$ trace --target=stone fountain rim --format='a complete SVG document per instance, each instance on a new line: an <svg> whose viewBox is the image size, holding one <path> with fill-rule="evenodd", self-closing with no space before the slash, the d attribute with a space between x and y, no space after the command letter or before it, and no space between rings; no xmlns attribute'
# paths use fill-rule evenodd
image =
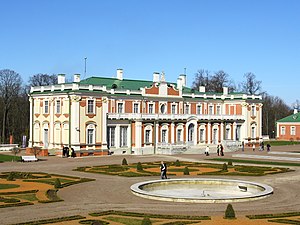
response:
<svg viewBox="0 0 300 225"><path fill-rule="evenodd" d="M155 180L145 181L134 184L130 187L133 194L145 198L164 201L183 202L207 203L215 203L236 202L242 202L255 200L259 199L264 198L272 194L273 194L273 188L268 185L256 182L241 180L230 179L216 178L181 178L177 179ZM232 196L222 197L212 196L206 197L208 196L202 197L184 197L168 195L150 193L139 188L142 186L159 183L169 183L175 182L173 183L184 182L204 182L202 181L223 182L237 184L242 184L254 186L265 189L260 192L256 194L247 195L241 196Z"/></svg>

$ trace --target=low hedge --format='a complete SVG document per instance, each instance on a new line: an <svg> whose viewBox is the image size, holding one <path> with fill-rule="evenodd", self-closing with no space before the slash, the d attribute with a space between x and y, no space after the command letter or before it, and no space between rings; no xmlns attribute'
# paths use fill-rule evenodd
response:
<svg viewBox="0 0 300 225"><path fill-rule="evenodd" d="M73 216L64 217L48 219L33 221L19 223L13 224L11 225L38 225L42 224L57 223L67 221L78 220L87 218L79 215L75 215Z"/></svg>
<svg viewBox="0 0 300 225"><path fill-rule="evenodd" d="M296 216L300 216L300 212L289 212L287 213L272 214L268 214L254 215L247 215L246 217L250 219L261 219L278 218L291 217Z"/></svg>
<svg viewBox="0 0 300 225"><path fill-rule="evenodd" d="M28 191L23 191L9 192L1 192L0 195L11 195L22 194L35 193L39 191L37 190L26 190Z"/></svg>
<svg viewBox="0 0 300 225"><path fill-rule="evenodd" d="M274 219L272 220L268 220L268 222L272 222L286 224L292 224L299 225L300 223L300 221L298 220L284 219Z"/></svg>
<svg viewBox="0 0 300 225"><path fill-rule="evenodd" d="M15 207L21 206L34 205L32 202L20 202L18 203L14 203L8 204L0 205L0 208Z"/></svg>
<svg viewBox="0 0 300 225"><path fill-rule="evenodd" d="M91 216L98 217L98 216L111 215L129 216L132 217L145 217L163 219L175 219L194 220L211 220L211 217L209 216L193 216L175 215L167 215L153 214L143 213L127 212L110 210L109 211L97 212L88 214Z"/></svg>

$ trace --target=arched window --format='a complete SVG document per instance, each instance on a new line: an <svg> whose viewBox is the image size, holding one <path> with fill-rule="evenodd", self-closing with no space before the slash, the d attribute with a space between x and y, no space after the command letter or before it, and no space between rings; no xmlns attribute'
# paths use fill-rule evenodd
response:
<svg viewBox="0 0 300 225"><path fill-rule="evenodd" d="M194 127L195 127L193 123L191 123L190 125L189 123L188 130L188 141L190 142L194 141L194 135L195 131L194 133Z"/></svg>
<svg viewBox="0 0 300 225"><path fill-rule="evenodd" d="M168 126L167 125L163 125L161 129L161 142L164 143L168 143Z"/></svg>
<svg viewBox="0 0 300 225"><path fill-rule="evenodd" d="M88 126L87 124L86 131L86 144L90 145L95 144L95 125L93 124L89 124Z"/></svg>
<svg viewBox="0 0 300 225"><path fill-rule="evenodd" d="M152 130L153 130L151 125L147 125L145 128L145 134L144 141L145 139L145 144L151 144L152 142Z"/></svg>
<svg viewBox="0 0 300 225"><path fill-rule="evenodd" d="M183 125L178 125L176 129L176 142L183 142L183 128L184 130Z"/></svg>

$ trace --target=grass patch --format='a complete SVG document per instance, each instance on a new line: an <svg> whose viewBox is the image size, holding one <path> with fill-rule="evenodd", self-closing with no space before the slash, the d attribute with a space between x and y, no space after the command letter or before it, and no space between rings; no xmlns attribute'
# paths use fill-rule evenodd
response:
<svg viewBox="0 0 300 225"><path fill-rule="evenodd" d="M206 159L209 160L224 162L231 161L235 163L255 164L270 165L287 166L300 166L300 163L293 163L283 162L265 161L249 160L237 159L219 158L214 158L210 159Z"/></svg>
<svg viewBox="0 0 300 225"><path fill-rule="evenodd" d="M296 216L300 216L300 212L289 212L287 213L272 214L268 214L252 215L247 215L246 217L250 219L262 219L277 218L292 217Z"/></svg>
<svg viewBox="0 0 300 225"><path fill-rule="evenodd" d="M111 216L107 216L102 218L113 222L115 222L120 223L126 225L141 225L142 221L142 219L131 218L127 217L117 217Z"/></svg>
<svg viewBox="0 0 300 225"><path fill-rule="evenodd" d="M29 201L38 201L37 196L36 198L36 194L32 194L34 193L30 194L23 194L12 196L13 197L24 200Z"/></svg>
<svg viewBox="0 0 300 225"><path fill-rule="evenodd" d="M298 141L266 141L265 143L265 147L268 143L269 144L272 146L279 146L292 145L296 145L300 144L300 142Z"/></svg>
<svg viewBox="0 0 300 225"><path fill-rule="evenodd" d="M21 157L19 156L14 156L10 155L0 154L0 162L6 162L17 161L21 161Z"/></svg>
<svg viewBox="0 0 300 225"><path fill-rule="evenodd" d="M0 182L0 190L7 189L15 188L20 187L19 185L15 184L1 184Z"/></svg>

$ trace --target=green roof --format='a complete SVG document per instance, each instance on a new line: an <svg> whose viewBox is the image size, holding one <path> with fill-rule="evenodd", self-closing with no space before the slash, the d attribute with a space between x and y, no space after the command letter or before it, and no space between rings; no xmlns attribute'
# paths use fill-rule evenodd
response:
<svg viewBox="0 0 300 225"><path fill-rule="evenodd" d="M283 118L279 120L276 121L279 122L300 122L300 111L299 113L293 114L284 118Z"/></svg>
<svg viewBox="0 0 300 225"><path fill-rule="evenodd" d="M109 88L118 89L138 90L140 90L140 88L149 87L151 87L153 83L152 81L140 80L136 80L126 79L120 80L116 78L95 77L94 77L91 77L84 80L80 81L80 84L84 84L102 86L106 86L109 90Z"/></svg>

